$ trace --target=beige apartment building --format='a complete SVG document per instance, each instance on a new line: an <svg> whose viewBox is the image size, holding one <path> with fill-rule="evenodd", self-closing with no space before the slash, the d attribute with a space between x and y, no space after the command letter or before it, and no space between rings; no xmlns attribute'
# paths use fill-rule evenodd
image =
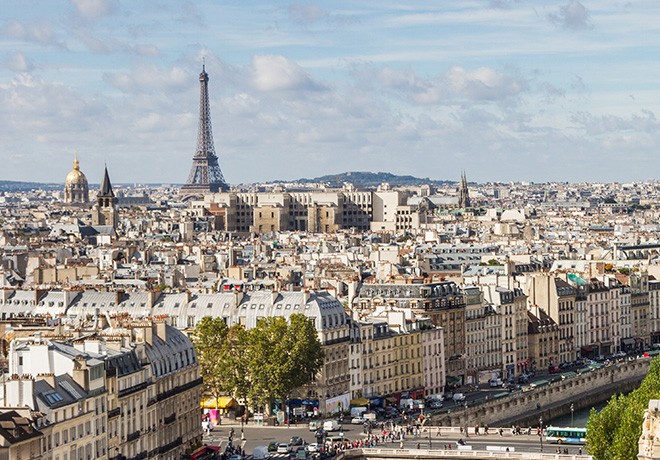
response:
<svg viewBox="0 0 660 460"><path fill-rule="evenodd" d="M54 332L45 330L12 340L9 361L10 375L5 384L5 411L27 406L46 415L50 423L38 428L41 439L41 457L55 460L76 459L177 459L201 443L201 415L199 409L201 386L195 352L192 344L182 332L162 322L146 322L118 325L108 331L92 329L86 334L61 327Z"/></svg>
<svg viewBox="0 0 660 460"><path fill-rule="evenodd" d="M533 307L538 307L553 319L559 329L558 363L575 361L577 348L575 337L576 318L575 307L577 293L574 287L560 278L550 274L535 274L529 278L528 286L529 298L529 304Z"/></svg>
<svg viewBox="0 0 660 460"><path fill-rule="evenodd" d="M501 377L502 367L501 336L502 332L500 322L501 318L496 312L492 305L485 303L481 289L477 286L467 286L463 288L466 301L465 313L466 361L466 384L485 384L492 378Z"/></svg>

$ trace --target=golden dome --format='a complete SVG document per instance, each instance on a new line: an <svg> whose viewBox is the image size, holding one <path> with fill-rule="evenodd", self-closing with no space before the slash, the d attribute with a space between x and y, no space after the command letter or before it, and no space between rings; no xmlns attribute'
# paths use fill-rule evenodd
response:
<svg viewBox="0 0 660 460"><path fill-rule="evenodd" d="M87 185L88 183L85 175L80 170L79 163L76 157L73 163L73 168L66 177L65 183L66 185L83 184Z"/></svg>

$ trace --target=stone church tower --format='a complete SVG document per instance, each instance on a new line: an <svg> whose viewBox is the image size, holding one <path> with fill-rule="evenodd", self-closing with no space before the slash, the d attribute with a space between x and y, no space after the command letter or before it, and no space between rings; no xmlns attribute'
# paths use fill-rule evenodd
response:
<svg viewBox="0 0 660 460"><path fill-rule="evenodd" d="M97 201L92 210L92 226L111 226L116 229L118 218L117 205L117 199L114 195L106 166L105 170L103 180L99 191L97 195Z"/></svg>

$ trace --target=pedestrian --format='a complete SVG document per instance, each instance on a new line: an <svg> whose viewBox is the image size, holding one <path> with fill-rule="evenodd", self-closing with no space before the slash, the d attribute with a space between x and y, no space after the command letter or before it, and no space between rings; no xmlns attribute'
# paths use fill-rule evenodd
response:
<svg viewBox="0 0 660 460"><path fill-rule="evenodd" d="M416 446L417 449L420 449L421 448L421 444L418 442Z"/></svg>
<svg viewBox="0 0 660 460"><path fill-rule="evenodd" d="M401 440L399 445L400 449L403 449L404 445L403 440Z"/></svg>
<svg viewBox="0 0 660 460"><path fill-rule="evenodd" d="M582 455L582 449L583 448L579 447L578 452L579 455Z"/></svg>

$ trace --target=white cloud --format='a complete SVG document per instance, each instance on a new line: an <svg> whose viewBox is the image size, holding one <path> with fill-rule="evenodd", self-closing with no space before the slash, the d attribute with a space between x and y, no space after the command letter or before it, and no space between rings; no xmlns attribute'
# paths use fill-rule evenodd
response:
<svg viewBox="0 0 660 460"><path fill-rule="evenodd" d="M454 66L447 73L445 78L455 92L471 100L478 101L489 101L506 99L517 96L525 90L525 82L520 79L508 76L494 69L486 67L479 68L469 71L459 66Z"/></svg>
<svg viewBox="0 0 660 460"><path fill-rule="evenodd" d="M29 72L34 69L34 65L22 52L16 52L10 54L6 56L5 61L6 67L14 72L22 73L25 72Z"/></svg>
<svg viewBox="0 0 660 460"><path fill-rule="evenodd" d="M468 101L475 103L487 103L497 101L505 101L515 99L527 90L527 82L522 78L509 75L492 68L484 67L468 70L458 66L453 66L444 73L434 78L423 78L408 70L402 70L386 67L375 69L368 67L356 67L354 73L363 84L369 86L376 83L394 92L405 100L423 105L432 104L453 104Z"/></svg>
<svg viewBox="0 0 660 460"><path fill-rule="evenodd" d="M317 90L322 89L322 85L315 82L310 75L305 72L299 65L283 56L269 55L253 56L251 68L252 83L256 89L267 92L274 91L313 90Z"/></svg>
<svg viewBox="0 0 660 460"><path fill-rule="evenodd" d="M9 37L46 46L52 46L64 48L66 47L57 37L55 32L50 24L44 23L36 23L32 22L24 23L15 20L5 23L0 30L0 34Z"/></svg>
<svg viewBox="0 0 660 460"><path fill-rule="evenodd" d="M547 14L550 21L566 29L576 31L588 29L592 27L590 15L586 7L577 0L570 0L568 4L560 7L558 12Z"/></svg>
<svg viewBox="0 0 660 460"><path fill-rule="evenodd" d="M135 68L129 73L124 72L106 73L103 76L104 81L126 93L143 92L163 92L176 90L180 91L190 86L194 78L188 71L178 66L174 66L164 71L154 65L142 65Z"/></svg>
<svg viewBox="0 0 660 460"><path fill-rule="evenodd" d="M294 3L289 6L288 11L290 17L292 21L303 25L316 23L317 22L327 15L318 5Z"/></svg>
<svg viewBox="0 0 660 460"><path fill-rule="evenodd" d="M88 21L94 21L113 14L118 8L119 4L117 0L70 0L78 16Z"/></svg>

